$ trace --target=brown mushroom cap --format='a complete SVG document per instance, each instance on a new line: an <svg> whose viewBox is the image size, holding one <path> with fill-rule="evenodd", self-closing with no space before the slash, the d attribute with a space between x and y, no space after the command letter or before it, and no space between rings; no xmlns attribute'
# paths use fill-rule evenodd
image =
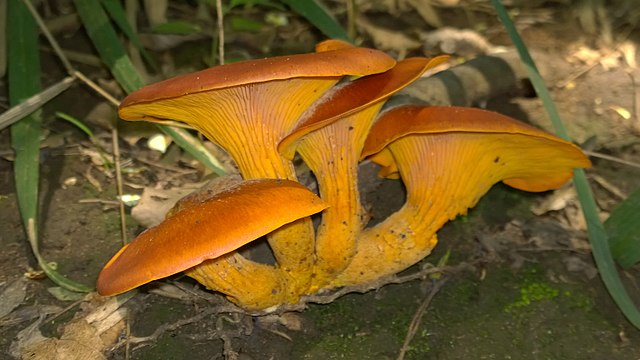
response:
<svg viewBox="0 0 640 360"><path fill-rule="evenodd" d="M263 179L254 179L230 188L198 204L192 204L175 213L158 226L149 229L142 233L131 243L124 246L105 266L99 275L97 282L98 292L103 295L115 295L129 290L148 282L174 274L196 266L206 260L213 259L230 252L286 224L311 215L326 208L324 202L299 183L287 180Z"/></svg>

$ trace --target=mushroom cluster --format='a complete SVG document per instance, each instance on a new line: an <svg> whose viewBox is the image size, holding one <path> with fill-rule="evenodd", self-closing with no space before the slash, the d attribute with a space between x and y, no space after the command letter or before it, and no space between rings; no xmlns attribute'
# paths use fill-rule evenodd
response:
<svg viewBox="0 0 640 360"><path fill-rule="evenodd" d="M379 113L386 99L447 58L410 58L398 62L381 52L330 39L317 45L314 53L253 60L215 67L150 85L130 94L119 107L121 119L160 122L171 120L186 123L226 150L237 166L241 177L223 177L206 190L180 200L161 224L140 234L134 241L121 249L105 266L98 277L97 288L102 295L119 294L156 279L183 271L206 287L222 293L239 306L252 311L261 311L299 302L302 296L341 286L363 284L402 271L428 255L436 244L436 232L443 224L468 210L498 181L526 191L543 191L559 187L571 178L573 168L590 166L589 160L577 146L503 115L473 108L404 105ZM360 202L357 179L358 163L368 158L381 166L380 176L403 179L408 194L403 207L376 226L367 227L367 216ZM259 263L240 254L238 248L266 235L276 264ZM296 152L314 174L318 184L318 195L297 182L293 161ZM309 216L321 212L319 224L315 228Z"/></svg>

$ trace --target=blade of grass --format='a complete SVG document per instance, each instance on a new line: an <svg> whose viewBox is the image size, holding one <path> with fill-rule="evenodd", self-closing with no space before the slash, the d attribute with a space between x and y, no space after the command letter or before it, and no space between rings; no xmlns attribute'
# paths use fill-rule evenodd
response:
<svg viewBox="0 0 640 360"><path fill-rule="evenodd" d="M120 1L116 0L101 0L103 6L109 14L112 20L116 23L119 28L140 52L147 63L151 66L154 71L158 71L157 65L153 59L142 45L138 36L127 20L126 14Z"/></svg>
<svg viewBox="0 0 640 360"><path fill-rule="evenodd" d="M593 255L601 277L611 296L622 312L633 326L640 329L640 312L629 296L620 278L610 250L608 236L602 223L599 219L597 205L583 169L575 169L574 174L574 183L587 225L588 236L591 243ZM570 139L548 90L533 61L524 43L518 33L506 10L500 0L491 0L494 7L508 34L515 45L520 57L526 68L533 86L537 94L543 102L545 108L552 122L558 136L566 140Z"/></svg>
<svg viewBox="0 0 640 360"><path fill-rule="evenodd" d="M604 224L606 230L609 235L610 244L613 256L621 266L627 268L635 264L640 262L640 222L638 222L638 214L640 214L640 187L630 195L613 210Z"/></svg>
<svg viewBox="0 0 640 360"><path fill-rule="evenodd" d="M144 84L120 42L115 31L100 4L99 0L74 0L75 5L88 34L102 59L109 68L114 77L127 93L134 91L143 86ZM226 174L220 164L213 155L208 152L200 142L187 132L160 126L161 130L171 136L176 143L214 172L220 175Z"/></svg>
<svg viewBox="0 0 640 360"><path fill-rule="evenodd" d="M69 88L74 82L76 78L69 76L46 89L35 94L16 105L12 107L8 110L0 114L0 130L14 123L32 113L42 107L46 103Z"/></svg>
<svg viewBox="0 0 640 360"><path fill-rule="evenodd" d="M38 234L37 230L38 218L39 158L40 138L42 134L41 125L42 120L40 111L37 110L11 126L11 140L15 153L14 172L18 205L25 231L38 264L50 279L60 286L76 292L88 292L93 290L88 287L70 280L56 272L39 253ZM38 49L38 37L37 26L25 5L20 1L11 1L8 5L8 37L13 39L8 49L9 100L12 105L17 105L34 94L40 92L40 63Z"/></svg>
<svg viewBox="0 0 640 360"><path fill-rule="evenodd" d="M335 39L340 39L346 41L351 41L346 31L335 19L325 7L316 0L280 0L284 3L291 8L291 9L305 18L326 36Z"/></svg>

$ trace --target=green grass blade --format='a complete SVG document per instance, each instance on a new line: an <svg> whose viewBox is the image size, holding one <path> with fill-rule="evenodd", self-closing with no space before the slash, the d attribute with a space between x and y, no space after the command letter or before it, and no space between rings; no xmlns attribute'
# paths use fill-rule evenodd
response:
<svg viewBox="0 0 640 360"><path fill-rule="evenodd" d="M635 327L640 329L640 312L629 296L620 278L610 250L608 236L602 223L598 217L597 206L584 171L577 168L574 172L574 183L587 225L587 229L592 248L592 252L601 277L610 294L622 312ZM570 140L552 99L528 51L500 0L491 0L507 32L514 43L522 61L527 69L532 84L536 92L541 99L558 135L566 140Z"/></svg>
<svg viewBox="0 0 640 360"><path fill-rule="evenodd" d="M75 5L88 34L102 59L109 68L113 76L128 94L144 85L143 81L127 55L117 35L99 1L100 0L74 0ZM187 132L160 126L161 130L171 136L176 143L206 166L219 175L224 175L219 164L200 142Z"/></svg>
<svg viewBox="0 0 640 360"><path fill-rule="evenodd" d="M305 18L325 35L330 38L351 41L346 31L335 19L325 7L320 4L317 0L283 0L281 1L291 8L291 9Z"/></svg>
<svg viewBox="0 0 640 360"><path fill-rule="evenodd" d="M94 135L92 131L83 123L79 120L65 113L60 112L56 112L55 115L60 118L69 122L74 125L82 131L93 141L94 137Z"/></svg>
<svg viewBox="0 0 640 360"><path fill-rule="evenodd" d="M110 70L117 82L121 85L125 92L129 93L143 86L144 84L123 48L117 35L107 15L101 5L99 0L73 0L77 11L88 34L100 56Z"/></svg>
<svg viewBox="0 0 640 360"><path fill-rule="evenodd" d="M153 59L142 45L138 36L129 23L127 19L126 14L119 0L101 0L103 6L111 18L119 28L140 52L147 63L156 71L158 71L157 65Z"/></svg>
<svg viewBox="0 0 640 360"><path fill-rule="evenodd" d="M630 195L613 210L604 224L606 230L609 235L610 245L614 259L622 266L626 268L640 262L640 222L638 221L640 212L640 187Z"/></svg>
<svg viewBox="0 0 640 360"><path fill-rule="evenodd" d="M38 222L39 153L40 139L42 135L41 125L42 121L40 110L37 110L11 126L11 140L15 153L14 170L16 193L20 214L33 252L39 265L51 280L60 286L73 291L82 292L88 292L93 289L70 280L56 272L40 254L39 250L37 226ZM11 105L17 105L40 91L40 65L38 45L38 30L36 24L28 10L21 1L10 1L8 5L8 37L12 39L8 52L9 98Z"/></svg>

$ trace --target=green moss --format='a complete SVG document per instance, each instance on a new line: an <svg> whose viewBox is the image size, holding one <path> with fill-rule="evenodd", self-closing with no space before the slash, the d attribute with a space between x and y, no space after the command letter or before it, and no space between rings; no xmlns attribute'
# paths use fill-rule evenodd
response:
<svg viewBox="0 0 640 360"><path fill-rule="evenodd" d="M531 305L531 303L546 300L550 300L556 298L559 294L558 290L545 283L528 283L519 289L520 294L520 298L516 301L506 306L504 311L513 312L515 309L525 307Z"/></svg>

